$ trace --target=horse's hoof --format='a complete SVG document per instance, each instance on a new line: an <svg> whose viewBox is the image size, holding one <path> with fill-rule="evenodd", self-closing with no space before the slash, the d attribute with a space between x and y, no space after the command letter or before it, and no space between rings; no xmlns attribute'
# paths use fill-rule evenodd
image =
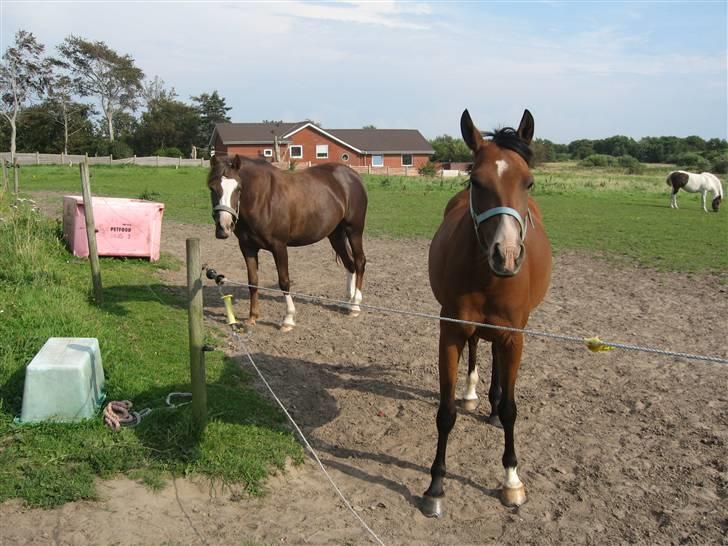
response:
<svg viewBox="0 0 728 546"><path fill-rule="evenodd" d="M359 316L360 314L360 310L349 310L349 311L348 315L353 318L355 318Z"/></svg>
<svg viewBox="0 0 728 546"><path fill-rule="evenodd" d="M499 417L497 413L492 413L488 418L488 423L495 427L500 428L502 429L503 427Z"/></svg>
<svg viewBox="0 0 728 546"><path fill-rule="evenodd" d="M503 487L501 491L501 503L508 507L517 507L522 505L526 501L525 488L523 484L522 484L514 488L509 488Z"/></svg>
<svg viewBox="0 0 728 546"><path fill-rule="evenodd" d="M427 495L423 495L422 499L421 508L423 515L430 518L440 518L443 514L444 497L434 497Z"/></svg>
<svg viewBox="0 0 728 546"><path fill-rule="evenodd" d="M293 330L294 326L294 325L283 323L280 327L280 332L289 332Z"/></svg>
<svg viewBox="0 0 728 546"><path fill-rule="evenodd" d="M462 400L462 407L464 411L468 411L471 412L475 410L478 406L479 405L479 401L476 397L476 399L466 399Z"/></svg>
<svg viewBox="0 0 728 546"><path fill-rule="evenodd" d="M251 318L244 320L243 324L247 327L252 327L256 325L256 319L254 318Z"/></svg>

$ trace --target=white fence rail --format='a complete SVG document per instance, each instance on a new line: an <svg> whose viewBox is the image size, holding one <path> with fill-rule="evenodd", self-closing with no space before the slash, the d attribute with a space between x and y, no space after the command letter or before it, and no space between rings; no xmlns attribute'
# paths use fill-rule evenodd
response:
<svg viewBox="0 0 728 546"><path fill-rule="evenodd" d="M89 156L77 154L45 154L37 153L16 153L15 157L18 165L71 165L78 164L87 159L90 165L107 165L130 164L143 166L164 167L172 166L177 167L209 167L209 161L204 159L195 159L164 157L157 156L143 157L134 156L129 158L115 159L111 156ZM10 161L12 155L8 152L1 152L0 160Z"/></svg>

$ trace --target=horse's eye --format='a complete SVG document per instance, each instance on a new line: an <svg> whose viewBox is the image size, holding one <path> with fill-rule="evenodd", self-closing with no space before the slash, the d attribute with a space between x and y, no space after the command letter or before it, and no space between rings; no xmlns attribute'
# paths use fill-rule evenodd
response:
<svg viewBox="0 0 728 546"><path fill-rule="evenodd" d="M527 186L527 190L530 190L534 185L534 180L532 179L528 182Z"/></svg>

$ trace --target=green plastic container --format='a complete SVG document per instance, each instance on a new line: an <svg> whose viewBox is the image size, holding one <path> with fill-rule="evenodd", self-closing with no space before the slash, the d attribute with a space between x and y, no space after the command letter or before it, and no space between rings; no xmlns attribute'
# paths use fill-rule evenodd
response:
<svg viewBox="0 0 728 546"><path fill-rule="evenodd" d="M94 417L104 401L104 374L98 340L94 338L49 338L27 367L26 372L20 424L46 421L67 422L74 422Z"/></svg>

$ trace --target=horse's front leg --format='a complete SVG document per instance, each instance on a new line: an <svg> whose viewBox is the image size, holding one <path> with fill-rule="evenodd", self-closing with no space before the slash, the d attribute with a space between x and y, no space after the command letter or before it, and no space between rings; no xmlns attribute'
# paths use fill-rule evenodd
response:
<svg viewBox="0 0 728 546"><path fill-rule="evenodd" d="M259 315L259 292L257 287L259 282L258 273L258 249L246 248L242 250L245 260L248 278L248 284L252 286L249 288L250 298L250 309L247 324L251 326L255 325Z"/></svg>
<svg viewBox="0 0 728 546"><path fill-rule="evenodd" d="M498 406L499 417L504 430L505 443L502 461L505 471L505 477L502 489L501 502L507 506L519 506L524 503L526 499L524 486L517 475L517 460L514 442L514 427L517 415L517 410L514 393L516 380L521 358L523 343L523 334L509 333L504 335L502 339L495 341L497 354L498 376L501 388L501 399Z"/></svg>
<svg viewBox="0 0 728 546"><path fill-rule="evenodd" d="M280 288L284 293L286 305L286 313L279 331L286 332L292 330L295 325L294 317L296 312L292 297L289 293L290 289L290 283L288 267L288 260L287 247L283 246L273 250L274 261L276 265Z"/></svg>
<svg viewBox="0 0 728 546"><path fill-rule="evenodd" d="M701 193L701 198L703 210L707 213L708 211L706 204L706 200L707 190L702 190Z"/></svg>
<svg viewBox="0 0 728 546"><path fill-rule="evenodd" d="M440 323L439 360L440 400L436 421L438 433L437 449L435 458L431 468L431 482L423 497L422 510L423 514L428 517L441 517L443 510L443 500L444 494L443 483L446 472L446 451L449 434L455 423L457 415L455 400L455 391L458 363L465 343L468 337L458 328L446 323Z"/></svg>

